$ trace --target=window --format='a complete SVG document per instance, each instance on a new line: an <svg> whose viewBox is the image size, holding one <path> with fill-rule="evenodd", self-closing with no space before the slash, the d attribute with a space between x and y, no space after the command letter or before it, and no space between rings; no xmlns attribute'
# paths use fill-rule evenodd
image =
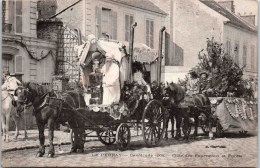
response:
<svg viewBox="0 0 260 168"><path fill-rule="evenodd" d="M16 0L15 3L15 32L18 33L22 33L22 0Z"/></svg>
<svg viewBox="0 0 260 168"><path fill-rule="evenodd" d="M5 17L6 13L6 1L2 1L2 27L4 25L6 16Z"/></svg>
<svg viewBox="0 0 260 168"><path fill-rule="evenodd" d="M22 56L16 56L15 59L15 73L22 73L23 72L22 69L23 71L22 66Z"/></svg>
<svg viewBox="0 0 260 168"><path fill-rule="evenodd" d="M255 50L254 46L251 46L251 70L255 71L256 70L255 66L257 61L256 62L255 55Z"/></svg>
<svg viewBox="0 0 260 168"><path fill-rule="evenodd" d="M102 19L101 23L102 27L101 25L101 31L102 33L106 33L110 35L112 34L111 31L110 27L110 23L112 18L110 17L111 15L111 9L103 8L102 9L102 15L101 19Z"/></svg>
<svg viewBox="0 0 260 168"><path fill-rule="evenodd" d="M132 25L134 21L134 17L131 15L125 15L125 41L129 41L130 39L130 35L131 25Z"/></svg>
<svg viewBox="0 0 260 168"><path fill-rule="evenodd" d="M6 72L14 73L14 60L12 55L7 54L3 54L2 57L2 69L5 73Z"/></svg>
<svg viewBox="0 0 260 168"><path fill-rule="evenodd" d="M236 41L234 50L235 56L234 60L237 65L239 65L239 43L237 42Z"/></svg>
<svg viewBox="0 0 260 168"><path fill-rule="evenodd" d="M231 44L230 40L227 40L226 43L226 53L230 56L231 53L230 52L231 48Z"/></svg>
<svg viewBox="0 0 260 168"><path fill-rule="evenodd" d="M104 7L101 8L97 6L96 9L96 17L97 35L99 38L106 34L110 36L108 37L112 39L117 39L117 13L114 11L108 8L104 8Z"/></svg>
<svg viewBox="0 0 260 168"><path fill-rule="evenodd" d="M152 48L154 47L154 43L153 45L154 41L154 21L150 20L147 19L146 22L146 45Z"/></svg>
<svg viewBox="0 0 260 168"><path fill-rule="evenodd" d="M246 66L247 64L247 47L245 44L243 47L243 66Z"/></svg>

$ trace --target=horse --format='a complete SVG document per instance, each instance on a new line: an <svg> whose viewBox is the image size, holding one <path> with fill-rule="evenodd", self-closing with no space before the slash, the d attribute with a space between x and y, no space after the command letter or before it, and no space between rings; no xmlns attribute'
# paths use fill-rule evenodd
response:
<svg viewBox="0 0 260 168"><path fill-rule="evenodd" d="M12 119L15 123L16 129L15 135L15 139L17 139L19 135L19 130L21 118L21 116L17 116L17 112L18 114L22 114L23 109L20 106L16 107L15 104L16 103L13 99L11 94L4 90L2 92L2 116L1 118L2 122L2 126L3 140L7 142L9 142L9 124ZM26 128L26 119L24 115L24 139L26 139L28 138Z"/></svg>
<svg viewBox="0 0 260 168"><path fill-rule="evenodd" d="M209 124L209 132L212 133L212 128L211 130L212 122L212 118L210 105L210 101L206 93L190 95L186 95L185 90L180 86L176 84L172 83L170 83L166 88L166 92L168 93L169 97L169 101L175 114L170 112L170 118L172 117L171 114L174 114L176 119L177 134L177 138L181 136L179 129L181 124L181 120L183 117L184 121L184 125L183 132L186 139L188 139L188 138L190 131L190 123L189 118L192 117L194 118L194 131L193 136L196 137L198 133L198 129L199 119L203 118L209 122L204 122ZM178 108L179 105L182 108Z"/></svg>
<svg viewBox="0 0 260 168"><path fill-rule="evenodd" d="M189 121L188 112L187 108L182 108L180 107L182 102L184 101L185 95L186 94L184 89L179 85L172 82L173 83L167 83L167 86L166 86L162 88L161 87L164 97L162 101L163 105L167 108L168 112L168 116L166 120L166 129L165 138L168 139L168 124L170 120L172 125L171 132L172 138L174 138L174 117L176 121L176 133L175 138L178 139L181 137L181 127L183 121L183 126L184 126L183 130L187 128L188 122ZM187 139L188 138L186 133L184 133L185 139Z"/></svg>
<svg viewBox="0 0 260 168"><path fill-rule="evenodd" d="M39 85L34 83L27 83L24 88L18 88L22 91L17 92L18 99L22 100L23 98L24 102L19 101L18 104L23 105L31 105L34 110L34 115L35 115L39 133L39 143L40 141L39 149L36 156L41 158L45 153L45 147L44 143L45 141L44 132L44 128L47 123L48 127L48 136L50 145L47 157L54 157L55 152L53 144L54 130L55 124L63 124L67 121L74 132L75 139L72 145L71 152L82 152L84 147L83 139L81 137L84 130L82 125L84 124L81 120L73 111L75 112L75 109L80 109L85 107L84 97L76 91L66 91L62 93L56 93L52 90L51 90L46 86Z"/></svg>
<svg viewBox="0 0 260 168"><path fill-rule="evenodd" d="M189 115L193 117L194 117L194 131L193 136L196 137L198 133L198 129L199 121L203 121L204 123L208 123L209 132L212 133L212 128L211 130L212 123L212 119L211 110L210 101L206 93L206 92L204 93L198 93L191 96L193 97L189 97L187 101L186 100L186 104L190 104Z"/></svg>

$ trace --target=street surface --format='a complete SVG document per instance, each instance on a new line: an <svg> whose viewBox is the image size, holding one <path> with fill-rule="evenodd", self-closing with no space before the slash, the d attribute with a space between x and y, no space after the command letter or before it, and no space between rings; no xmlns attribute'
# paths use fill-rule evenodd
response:
<svg viewBox="0 0 260 168"><path fill-rule="evenodd" d="M237 134L226 134L226 138L220 138L213 140L209 140L204 136L200 136L195 140L193 139L186 142L182 140L178 141L173 139L165 140L162 143L159 147L147 148L142 140L142 136L132 137L130 147L124 151L119 151L116 145L109 146L105 146L98 141L85 142L85 152L80 154L76 153L69 153L70 145L65 145L61 146L61 152L56 145L55 149L56 153L55 158L47 158L46 155L40 159L35 157L38 149L29 149L6 152L2 153L2 166L7 167L14 166L16 167L31 166L29 167L40 166L44 167L49 166L212 166L234 166L232 167L244 166L257 167L257 161L258 152L257 147L257 135L249 135L242 137ZM46 148L46 153L48 152L48 148Z"/></svg>

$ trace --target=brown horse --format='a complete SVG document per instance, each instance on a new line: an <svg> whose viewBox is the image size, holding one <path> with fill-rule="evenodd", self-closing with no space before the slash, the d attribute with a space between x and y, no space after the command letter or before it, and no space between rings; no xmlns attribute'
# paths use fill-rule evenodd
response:
<svg viewBox="0 0 260 168"><path fill-rule="evenodd" d="M20 125L22 117L23 116L17 116L16 113L17 110L19 115L23 109L22 109L18 107L14 106L14 103L12 99L12 95L6 91L2 91L2 118L1 116L2 126L3 140L7 142L9 141L9 124L12 119L15 123L16 129L15 138L16 140L19 134ZM25 131L24 136L25 140L27 138L26 123L26 119L24 115L24 131Z"/></svg>
<svg viewBox="0 0 260 168"><path fill-rule="evenodd" d="M212 122L212 117L211 113L210 102L207 95L205 94L196 94L191 97L186 95L186 94L183 88L179 85L174 83L170 83L165 89L166 93L169 97L168 103L170 107L171 110L169 112L170 116L168 117L173 120L174 115L175 116L176 122L176 126L177 130L176 135L178 139L181 135L180 126L181 126L182 118L184 122L182 129L186 140L188 138L190 131L190 126L189 118L193 116L195 123L194 127L195 127L193 136L196 137L198 132L198 128L199 120L201 116L205 116L207 121L206 123L208 124L209 132L212 133L212 128L211 130ZM172 136L173 134L173 127L172 129Z"/></svg>
<svg viewBox="0 0 260 168"><path fill-rule="evenodd" d="M19 101L18 105L32 105L34 109L34 113L36 120L39 132L39 138L40 144L39 149L37 153L37 157L42 157L45 153L45 147L44 143L45 139L44 134L44 128L47 123L48 127L48 132L49 132L48 136L50 145L48 153L48 157L53 157L55 153L53 144L54 130L55 124L68 122L73 129L75 136L75 140L72 146L72 152L74 152L78 149L83 152L84 144L81 136L84 130L83 127L83 122L81 122L80 118L73 113L73 109L85 108L85 104L84 99L82 95L74 91L68 91L61 94L56 94L46 86L42 86L34 83L29 83L20 91L18 91L17 95L19 100L24 100L24 102Z"/></svg>
<svg viewBox="0 0 260 168"><path fill-rule="evenodd" d="M165 137L167 140L168 136L168 130L167 132L169 120L171 120L171 124L172 126L171 131L172 139L174 136L174 117L176 121L176 134L175 138L178 139L181 137L181 125L183 120L184 126L187 126L188 122L188 114L186 109L184 108L180 108L180 103L183 102L183 101L185 97L185 91L180 85L173 83L167 83L167 86L163 88L162 87L163 91L165 97L167 97L162 100L163 105L168 109L169 116L166 121L166 132ZM185 133L185 137L186 139L186 135Z"/></svg>

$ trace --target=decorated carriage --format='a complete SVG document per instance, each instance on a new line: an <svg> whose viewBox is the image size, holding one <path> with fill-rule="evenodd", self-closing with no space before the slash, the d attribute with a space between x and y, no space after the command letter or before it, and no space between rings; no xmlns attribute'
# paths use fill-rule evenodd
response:
<svg viewBox="0 0 260 168"><path fill-rule="evenodd" d="M230 97L210 97L213 116L215 120L216 132L217 137L221 137L222 136L224 132L238 132L241 134L245 134L249 131L256 131L257 127L257 102L243 98L233 97L228 96Z"/></svg>
<svg viewBox="0 0 260 168"><path fill-rule="evenodd" d="M163 138L165 127L166 113L160 101L150 98L147 86L133 82L132 66L133 62L138 61L143 62L143 58L138 56L143 55L150 58L149 61L152 62L156 59L158 59L158 53L150 48L143 44L133 44L133 39L134 25L131 30L131 41L129 44L129 51L127 48L127 42L122 42L114 41L104 38L97 39L94 35L89 35L86 42L77 46L79 60L78 64L81 72L81 79L84 90L83 92L87 110L73 110L75 114L83 120L84 129L85 131L80 133L84 140L87 136L93 136L93 132L96 132L96 135L103 144L110 145L116 142L119 146L119 148L124 149L129 145L131 136L130 126L142 124L143 140L147 146L155 146L159 144ZM72 129L71 134L72 143L77 139L74 129Z"/></svg>

